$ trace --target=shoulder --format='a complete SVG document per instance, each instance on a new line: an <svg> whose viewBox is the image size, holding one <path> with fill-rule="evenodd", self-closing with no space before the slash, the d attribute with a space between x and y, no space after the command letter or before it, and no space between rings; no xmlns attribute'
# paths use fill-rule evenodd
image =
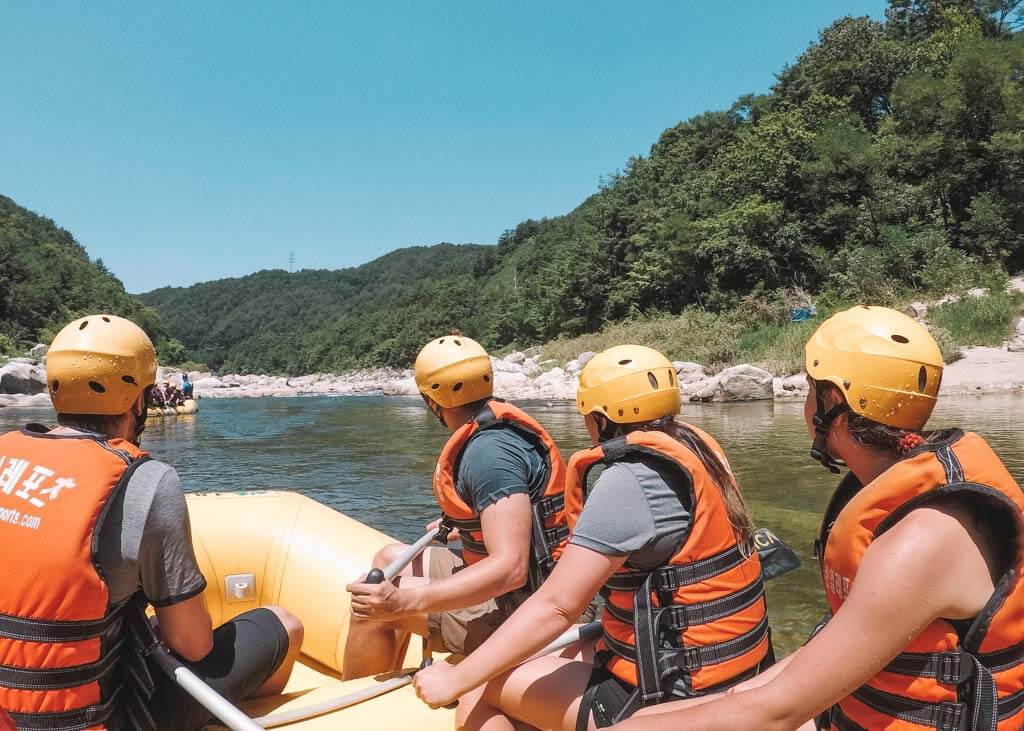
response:
<svg viewBox="0 0 1024 731"><path fill-rule="evenodd" d="M644 455L636 455L617 461L606 467L595 483L595 489L602 484L613 484L620 487L633 487L643 489L668 487L677 488L689 484L689 476L684 472L661 460L650 458Z"/></svg>
<svg viewBox="0 0 1024 731"><path fill-rule="evenodd" d="M505 427L493 427L475 434L468 443L462 456L464 462L469 461L475 463L490 464L496 461L505 461L526 456L533 452L533 448L527 440L513 429Z"/></svg>
<svg viewBox="0 0 1024 731"><path fill-rule="evenodd" d="M124 492L125 515L138 514L147 515L151 512L169 510L176 512L184 507L184 495L182 483L175 469L166 463L156 460L148 460L137 467L131 475Z"/></svg>

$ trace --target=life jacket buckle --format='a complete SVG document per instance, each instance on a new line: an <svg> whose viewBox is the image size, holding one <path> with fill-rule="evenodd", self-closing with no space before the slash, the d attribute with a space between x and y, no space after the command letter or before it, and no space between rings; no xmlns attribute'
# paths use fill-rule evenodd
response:
<svg viewBox="0 0 1024 731"><path fill-rule="evenodd" d="M968 727L966 714L964 712L966 706L962 703L943 702L939 704L939 712L936 726L939 731L966 731Z"/></svg>
<svg viewBox="0 0 1024 731"><path fill-rule="evenodd" d="M692 673L701 669L703 665L699 648L694 647L692 648L682 648L675 656L675 662L678 667L688 673Z"/></svg>
<svg viewBox="0 0 1024 731"><path fill-rule="evenodd" d="M965 656L963 652L958 651L942 653L938 668L937 679L940 683L951 685L959 685L973 677L974 666L972 662L965 662Z"/></svg>
<svg viewBox="0 0 1024 731"><path fill-rule="evenodd" d="M689 628L689 617L685 606L677 605L671 605L659 611L658 624L662 627L675 631L684 631Z"/></svg>

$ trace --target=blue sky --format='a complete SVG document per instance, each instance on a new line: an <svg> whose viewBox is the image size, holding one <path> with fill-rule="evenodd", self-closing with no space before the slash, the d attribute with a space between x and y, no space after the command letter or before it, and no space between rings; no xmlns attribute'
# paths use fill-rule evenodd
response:
<svg viewBox="0 0 1024 731"><path fill-rule="evenodd" d="M286 266L293 251L297 268L335 268L360 264L397 247L443 241L489 243L523 219L557 215L571 210L632 155L645 154L663 129L705 110L723 108L742 93L766 91L783 65L793 61L823 26L846 14L883 17L884 0L764 0L644 2L591 0L575 2L262 2L86 3L7 2L0 9L0 193L59 222L136 292Z"/></svg>

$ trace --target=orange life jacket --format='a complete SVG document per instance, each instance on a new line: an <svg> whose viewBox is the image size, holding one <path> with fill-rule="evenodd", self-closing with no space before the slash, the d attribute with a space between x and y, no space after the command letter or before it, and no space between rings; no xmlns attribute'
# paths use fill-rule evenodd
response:
<svg viewBox="0 0 1024 731"><path fill-rule="evenodd" d="M108 608L108 589L97 561L98 537L113 497L126 485L132 472L149 457L129 442L86 434L54 435L35 427L0 435L0 707L6 710L20 729L104 729L129 724L137 728L154 728L140 697L151 694L153 686L143 657L155 641L137 600Z"/></svg>
<svg viewBox="0 0 1024 731"><path fill-rule="evenodd" d="M548 476L543 492L531 496L533 527L528 586L535 590L548 575L560 555L568 536L564 506L565 465L556 443L542 426L525 412L509 403L493 398L479 414L452 434L441 453L433 477L434 495L444 517L444 526L458 528L464 558L467 564L473 564L487 555L479 514L457 493L456 482L461 456L472 439L484 431L497 428L510 428L525 438L542 456Z"/></svg>
<svg viewBox="0 0 1024 731"><path fill-rule="evenodd" d="M882 671L827 712L822 726L833 729L885 729L889 731L952 730L1006 731L1024 729L1024 582L1024 495L995 453L979 435L954 430L932 443L917 448L861 490L845 479L826 513L818 549L827 597L833 613L839 610L851 588L859 566L872 541L916 508L949 494L973 498L988 511L1005 511L1016 531L1016 546L1007 548L1013 567L1003 576L984 610L972 621L937 620L927 627Z"/></svg>
<svg viewBox="0 0 1024 731"><path fill-rule="evenodd" d="M570 528L574 527L583 509L588 471L598 463L609 464L632 454L658 460L683 474L691 489L692 518L688 532L677 552L662 566L652 570L633 567L628 561L609 579L602 591L607 601L602 618L603 636L597 648L612 653L607 665L610 673L639 689L642 703L658 702L667 695L690 696L725 687L754 674L770 652L770 638L760 560L755 550L747 557L739 547L720 492L696 453L662 431L635 431L576 454L570 459L566 490L566 508ZM721 447L707 434L689 425L690 429L726 463Z"/></svg>

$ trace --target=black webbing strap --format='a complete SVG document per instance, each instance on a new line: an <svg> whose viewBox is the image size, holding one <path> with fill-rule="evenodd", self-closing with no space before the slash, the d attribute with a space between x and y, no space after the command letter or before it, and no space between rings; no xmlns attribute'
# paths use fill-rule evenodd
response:
<svg viewBox="0 0 1024 731"><path fill-rule="evenodd" d="M465 531L472 531L477 532L482 530L482 525L479 517L468 519L456 519L449 516L445 516L444 519L446 523L450 524L453 528L457 528L460 532Z"/></svg>
<svg viewBox="0 0 1024 731"><path fill-rule="evenodd" d="M30 668L5 665L0 665L0 686L13 689L38 691L59 690L82 686L98 681L118 665L119 653L125 639L121 639L98 660L88 664L59 668Z"/></svg>
<svg viewBox="0 0 1024 731"><path fill-rule="evenodd" d="M94 726L103 725L112 716L119 698L121 688L116 688L105 702L79 709L59 712L39 713L26 713L8 712L19 731L80 731Z"/></svg>
<svg viewBox="0 0 1024 731"><path fill-rule="evenodd" d="M882 714L938 731L987 731L989 727L971 724L971 710L966 703L958 702L928 703L914 700L884 692L866 685L854 691L852 695L857 701Z"/></svg>
<svg viewBox="0 0 1024 731"><path fill-rule="evenodd" d="M1024 641L1016 645L1000 650L988 653L973 653L983 665L993 672L1001 672L1016 666L1024 664Z"/></svg>
<svg viewBox="0 0 1024 731"><path fill-rule="evenodd" d="M662 650L659 665L662 675L672 671L684 670L688 672L695 672L703 667L728 661L739 657L755 648L768 637L768 620L766 616L750 631L726 642L677 650ZM610 650L616 655L630 662L637 663L637 653L635 648L612 637L605 631L603 639Z"/></svg>
<svg viewBox="0 0 1024 731"><path fill-rule="evenodd" d="M0 613L0 638L12 640L45 643L58 643L77 642L99 638L121 620L120 612L115 610L102 619L85 621L51 621L23 618Z"/></svg>
<svg viewBox="0 0 1024 731"><path fill-rule="evenodd" d="M738 546L734 547L708 558L688 564L661 567L652 572L621 572L612 575L605 585L609 589L623 591L636 591L646 580L648 573L654 573L653 588L658 591L672 592L682 587L706 581L737 567L747 560Z"/></svg>
<svg viewBox="0 0 1024 731"><path fill-rule="evenodd" d="M473 553L482 554L486 554L487 552L485 544L483 541L478 541L472 538L468 534L464 534L460 531L459 539L462 545L463 549L467 550Z"/></svg>
<svg viewBox="0 0 1024 731"><path fill-rule="evenodd" d="M933 678L946 685L958 685L973 677L975 669L973 659L961 650L941 653L915 653L905 652L900 654L884 668L885 672L908 676Z"/></svg>
<svg viewBox="0 0 1024 731"><path fill-rule="evenodd" d="M699 603L684 605L673 605L653 609L656 625L666 629L676 631L683 631L690 627L709 623L744 610L761 599L766 591L760 575L756 580L740 591L717 599ZM626 610L607 602L604 610L620 621L632 624L634 616L632 610Z"/></svg>
<svg viewBox="0 0 1024 731"><path fill-rule="evenodd" d="M855 722L844 713L837 703L828 710L816 723L819 729L827 729L831 727L837 731L869 731Z"/></svg>
<svg viewBox="0 0 1024 731"><path fill-rule="evenodd" d="M563 511L565 506L564 493L558 493L552 496L540 498L536 504L540 511L542 516L546 519L556 516L558 513Z"/></svg>
<svg viewBox="0 0 1024 731"><path fill-rule="evenodd" d="M998 700L997 706L998 710L998 718L1000 722L1007 719L1024 710L1024 689L1012 695Z"/></svg>

